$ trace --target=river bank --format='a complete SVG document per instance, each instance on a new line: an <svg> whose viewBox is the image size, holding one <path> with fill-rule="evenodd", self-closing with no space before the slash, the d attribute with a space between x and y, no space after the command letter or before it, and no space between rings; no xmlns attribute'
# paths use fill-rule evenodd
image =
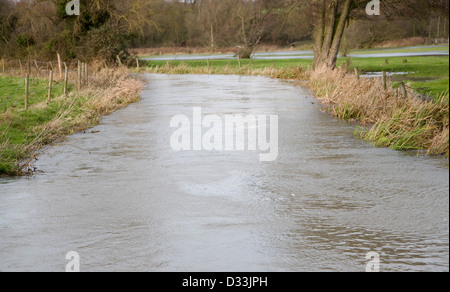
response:
<svg viewBox="0 0 450 292"><path fill-rule="evenodd" d="M63 140L65 136L88 129L98 124L101 117L140 99L139 93L144 83L139 78L130 75L130 71L125 68L101 68L92 72L88 86L78 91L72 90L65 96L60 87L55 90L51 99L48 99L46 82L41 78L36 78L29 80L35 91L30 96L28 109L25 109L24 100L13 95L10 91L21 86L24 78L4 75L0 76L1 89L2 95L10 95L14 98L7 99L4 106L0 112L0 175L24 175L32 172L32 163L37 154L46 146Z"/></svg>
<svg viewBox="0 0 450 292"><path fill-rule="evenodd" d="M317 98L324 104L333 115L341 119L355 121L363 125L356 128L355 134L365 140L370 142L379 147L387 147L397 150L425 150L427 154L449 156L449 100L448 91L432 99L426 100L421 100L421 95L413 90L408 90L405 95L399 88L385 87L379 78L358 78L343 69L333 71L316 71L310 73L308 85L316 94Z"/></svg>

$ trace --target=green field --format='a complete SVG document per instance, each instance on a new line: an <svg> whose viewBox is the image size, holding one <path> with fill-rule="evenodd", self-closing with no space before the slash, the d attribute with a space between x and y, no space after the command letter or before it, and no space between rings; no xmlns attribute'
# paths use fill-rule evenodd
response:
<svg viewBox="0 0 450 292"><path fill-rule="evenodd" d="M25 104L25 78L6 76L0 76L0 113L4 113L7 109L16 108L24 108ZM46 100L48 96L48 80L39 78L30 78L29 83L29 106L32 106ZM63 84L53 81L52 96L60 96L63 92Z"/></svg>
<svg viewBox="0 0 450 292"><path fill-rule="evenodd" d="M392 81L400 81L409 82L411 87L422 94L434 97L449 89L449 56L428 56L422 57L418 56L416 57L403 57L381 58L346 58L338 60L338 64L342 65L347 62L351 62L350 68L358 67L362 72L379 72L383 71L390 72L409 72L405 75L397 75L392 77Z"/></svg>
<svg viewBox="0 0 450 292"><path fill-rule="evenodd" d="M204 68L208 66L212 67L219 70L226 67L237 70L242 67L249 67L253 69L261 69L267 67L273 67L282 68L300 66L306 68L313 62L310 60L257 60L253 59L251 60L241 60L241 66L240 68L238 60L201 60L183 61L179 60L175 61L145 61L145 64L149 67L154 67L158 66L161 67L169 64L172 66L186 65L192 68Z"/></svg>
<svg viewBox="0 0 450 292"><path fill-rule="evenodd" d="M368 49L354 50L348 53L351 54L356 54L360 55L367 54L376 54L403 53L408 53L431 52L437 52L444 51L449 52L449 46L447 45L444 45L440 46L422 46L410 47L388 48L380 48Z"/></svg>
<svg viewBox="0 0 450 292"><path fill-rule="evenodd" d="M55 83L52 92L52 97L47 105L48 91L48 81L44 79L30 79L29 96L29 105L28 110L25 110L25 83L24 78L4 76L0 76L0 149L0 174L4 173L8 174L16 172L15 167L20 160L26 158L28 153L27 149L24 145L31 145L40 135L43 127L54 119L63 111L68 108L68 99L55 98L63 95L63 87Z"/></svg>

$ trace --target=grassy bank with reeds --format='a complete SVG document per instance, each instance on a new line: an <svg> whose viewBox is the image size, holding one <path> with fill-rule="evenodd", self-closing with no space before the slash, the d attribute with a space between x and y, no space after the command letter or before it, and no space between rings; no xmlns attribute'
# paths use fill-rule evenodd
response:
<svg viewBox="0 0 450 292"><path fill-rule="evenodd" d="M139 92L144 83L136 77L131 77L130 72L125 68L112 69L106 67L95 71L89 82L89 86L78 91L71 91L65 96L60 88L56 88L52 94L52 98L48 100L46 80L38 77L30 79L34 92L30 96L28 110L24 106L24 100L15 98L8 100L7 96L13 96L14 92L25 81L22 77L0 75L0 96L7 100L0 100L5 104L0 109L0 175L23 175L30 172L33 159L45 146L63 140L65 136L87 129L98 124L100 117L111 112L124 107L128 104L139 100Z"/></svg>
<svg viewBox="0 0 450 292"><path fill-rule="evenodd" d="M206 60L184 61L148 61L144 62L144 66L140 72L166 74L209 74L232 75L255 75L268 76L285 79L303 79L305 71L310 63L310 60L302 60L299 62L293 62L290 60L247 60Z"/></svg>
<svg viewBox="0 0 450 292"><path fill-rule="evenodd" d="M423 101L418 94L410 90L406 98L398 89L390 87L385 89L380 79L366 78L359 79L345 70L339 69L334 71L321 71L311 72L309 79L309 86L316 94L318 99L337 117L341 119L358 121L362 126L357 127L356 134L380 147L387 147L397 150L426 150L428 154L449 155L449 98L448 91L432 99Z"/></svg>

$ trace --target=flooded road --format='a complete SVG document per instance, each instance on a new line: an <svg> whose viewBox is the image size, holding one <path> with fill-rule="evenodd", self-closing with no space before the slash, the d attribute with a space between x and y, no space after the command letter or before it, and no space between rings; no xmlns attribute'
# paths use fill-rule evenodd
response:
<svg viewBox="0 0 450 292"><path fill-rule="evenodd" d="M103 118L101 124L92 130L69 137L66 142L51 148L41 155L35 166L40 171L30 178L0 178L0 271L64 271L68 261L65 257L67 252L74 251L80 255L80 271L365 271L368 251L380 254L380 271L449 271L449 177L448 162L374 147L354 137L354 125L339 121L322 112L315 100L307 91L288 83L261 77L174 75L146 75L149 83L143 92L141 101ZM227 114L279 115L279 154L275 162L259 162L257 151L175 151L171 148L170 139L174 129L169 126L174 115L192 116L194 107L201 107L204 114L223 116Z"/></svg>

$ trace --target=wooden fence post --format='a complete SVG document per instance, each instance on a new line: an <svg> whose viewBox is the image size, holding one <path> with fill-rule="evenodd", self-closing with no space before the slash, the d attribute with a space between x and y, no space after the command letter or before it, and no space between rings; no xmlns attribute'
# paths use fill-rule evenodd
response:
<svg viewBox="0 0 450 292"><path fill-rule="evenodd" d="M355 70L355 75L357 79L360 79L360 73L358 67L355 67L354 72Z"/></svg>
<svg viewBox="0 0 450 292"><path fill-rule="evenodd" d="M26 74L25 81L25 110L28 110L29 96L29 74Z"/></svg>
<svg viewBox="0 0 450 292"><path fill-rule="evenodd" d="M59 52L57 54L58 63L59 73L60 78L62 78L62 67L61 58Z"/></svg>
<svg viewBox="0 0 450 292"><path fill-rule="evenodd" d="M405 82L400 82L399 86L400 90L400 92L403 98L407 98L407 92L406 87L404 83Z"/></svg>
<svg viewBox="0 0 450 292"><path fill-rule="evenodd" d="M51 98L52 88L53 71L54 70L50 70L49 79L48 94L47 104L48 104Z"/></svg>
<svg viewBox="0 0 450 292"><path fill-rule="evenodd" d="M383 71L382 74L382 81L384 90L387 90L387 76L386 71Z"/></svg>
<svg viewBox="0 0 450 292"><path fill-rule="evenodd" d="M85 64L83 61L81 64L81 83L82 87L84 85L85 71Z"/></svg>
<svg viewBox="0 0 450 292"><path fill-rule="evenodd" d="M81 61L78 61L78 81L77 79L78 86L78 90L81 90Z"/></svg>
<svg viewBox="0 0 450 292"><path fill-rule="evenodd" d="M89 80L88 69L88 65L89 64L85 63L85 84L87 88L89 85Z"/></svg>
<svg viewBox="0 0 450 292"><path fill-rule="evenodd" d="M40 69L38 65L36 60L34 60L35 65L38 73L40 76L41 71L40 73Z"/></svg>
<svg viewBox="0 0 450 292"><path fill-rule="evenodd" d="M65 71L64 84L64 95L67 95L68 87L68 68L66 64L67 63L64 63L65 67Z"/></svg>
<svg viewBox="0 0 450 292"><path fill-rule="evenodd" d="M31 62L30 57L28 57L27 62L27 74L29 74L30 76L31 72L31 63L30 65Z"/></svg>

